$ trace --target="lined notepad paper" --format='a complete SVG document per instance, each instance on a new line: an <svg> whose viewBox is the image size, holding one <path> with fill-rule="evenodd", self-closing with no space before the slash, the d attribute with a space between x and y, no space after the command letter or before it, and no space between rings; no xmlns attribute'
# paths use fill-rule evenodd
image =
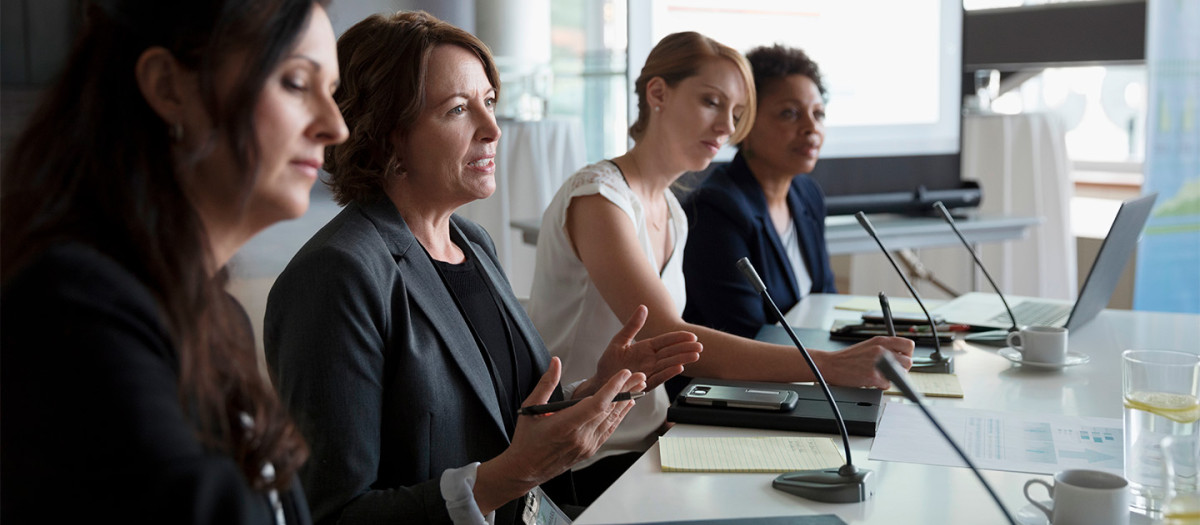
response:
<svg viewBox="0 0 1200 525"><path fill-rule="evenodd" d="M663 472L775 473L803 470L841 467L845 462L832 438L800 437L672 437L666 436L659 439L661 465Z"/></svg>
<svg viewBox="0 0 1200 525"><path fill-rule="evenodd" d="M907 374L909 383L918 391L927 397L964 398L963 390L957 374L951 374L910 372ZM903 395L894 384L883 393L890 395Z"/></svg>
<svg viewBox="0 0 1200 525"><path fill-rule="evenodd" d="M874 297L854 297L836 305L834 309L865 312L869 311L879 311L881 308L878 298ZM900 298L889 298L889 306L893 313L901 313L922 315L923 311L920 306L915 300Z"/></svg>

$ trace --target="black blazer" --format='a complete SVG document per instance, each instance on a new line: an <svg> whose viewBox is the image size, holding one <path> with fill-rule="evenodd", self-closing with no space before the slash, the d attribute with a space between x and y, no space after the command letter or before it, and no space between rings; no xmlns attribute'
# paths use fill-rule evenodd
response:
<svg viewBox="0 0 1200 525"><path fill-rule="evenodd" d="M798 303L800 296L796 279L782 243L770 219L764 193L739 152L729 164L706 178L699 188L687 197L684 208L689 218L689 234L683 262L688 300L683 315L686 321L752 338L771 316L767 312L769 308L736 268L737 259L748 256L780 309L785 312ZM813 283L809 293L837 293L824 236L826 211L823 195L818 185L806 175L798 175L792 181L787 198L804 260Z"/></svg>
<svg viewBox="0 0 1200 525"><path fill-rule="evenodd" d="M270 291L265 320L265 353L277 387L311 447L311 458L300 474L318 523L449 523L439 484L442 471L495 457L509 445L492 379L478 345L434 265L388 198L367 204L352 203L320 230L294 257ZM470 255L478 261L530 349L539 377L549 364L549 354L511 289L497 261L492 240L480 226L454 215L451 233L470 247ZM516 502L497 511L497 523L515 520Z"/></svg>
<svg viewBox="0 0 1200 525"><path fill-rule="evenodd" d="M0 466L2 523L89 522L116 520L123 523L274 523L265 495L252 491L231 456L204 447L197 438L197 429L186 416L179 399L179 359L152 292L121 264L85 245L75 243L53 246L3 286L0 379ZM288 524L311 523L298 482L283 499Z"/></svg>

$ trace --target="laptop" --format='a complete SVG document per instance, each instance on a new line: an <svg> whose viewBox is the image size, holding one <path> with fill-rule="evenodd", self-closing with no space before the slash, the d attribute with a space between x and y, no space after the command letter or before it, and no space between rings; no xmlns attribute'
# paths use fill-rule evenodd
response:
<svg viewBox="0 0 1200 525"><path fill-rule="evenodd" d="M1134 251L1157 197L1155 193L1122 203L1075 302L1059 300L1010 296L1005 295L1019 325L1044 325L1065 327L1069 330L1080 328L1090 321L1102 310L1106 308L1123 270ZM981 328L1007 329L1013 325L1000 298L994 293L971 292L960 296L931 310L944 316L947 322L954 324L965 324Z"/></svg>

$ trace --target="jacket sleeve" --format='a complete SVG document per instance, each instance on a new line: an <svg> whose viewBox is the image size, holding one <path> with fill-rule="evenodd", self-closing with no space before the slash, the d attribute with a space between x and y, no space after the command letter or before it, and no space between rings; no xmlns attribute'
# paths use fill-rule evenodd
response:
<svg viewBox="0 0 1200 525"><path fill-rule="evenodd" d="M747 256L757 266L761 264L752 243L756 237L750 229L747 214L742 213L736 203L725 194L703 188L694 194L685 208L689 217L689 232L683 262L687 296L684 315L686 321L745 337L753 337L766 322L766 315L762 299L736 268L736 261Z"/></svg>
<svg viewBox="0 0 1200 525"><path fill-rule="evenodd" d="M389 324L396 315L391 310L391 295L403 286L391 260L370 263L365 256L328 247L301 252L274 284L269 296L264 327L265 351L277 388L309 444L312 455L300 474L317 523L450 523L437 477L415 485L389 488L379 479L384 408L385 358Z"/></svg>

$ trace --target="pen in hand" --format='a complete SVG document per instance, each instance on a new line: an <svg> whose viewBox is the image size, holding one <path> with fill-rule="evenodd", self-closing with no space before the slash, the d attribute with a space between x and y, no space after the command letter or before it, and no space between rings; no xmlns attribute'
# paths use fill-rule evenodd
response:
<svg viewBox="0 0 1200 525"><path fill-rule="evenodd" d="M880 292L878 296L889 337L893 337L897 336L888 300L886 295L884 292Z"/></svg>
<svg viewBox="0 0 1200 525"><path fill-rule="evenodd" d="M571 407L586 398L581 398L536 405L519 408L518 415L535 415L551 413ZM637 399L644 396L646 392L623 392L618 394L613 398L612 402L617 402Z"/></svg>

